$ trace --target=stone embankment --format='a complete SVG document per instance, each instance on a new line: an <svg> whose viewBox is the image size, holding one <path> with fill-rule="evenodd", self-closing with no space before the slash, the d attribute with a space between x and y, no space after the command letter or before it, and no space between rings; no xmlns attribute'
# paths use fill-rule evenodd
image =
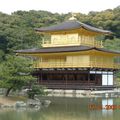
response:
<svg viewBox="0 0 120 120"><path fill-rule="evenodd" d="M12 109L18 109L22 108L29 109L37 109L38 110L42 107L48 107L50 105L51 101L49 100L40 101L39 99L29 99L24 102L25 101L10 101L6 102L8 101L4 102L0 101L0 108L3 109L7 108L7 109L11 108Z"/></svg>
<svg viewBox="0 0 120 120"><path fill-rule="evenodd" d="M46 91L49 93L48 96L52 96L57 97L55 96L59 97L57 96L62 97L120 97L120 89L106 90L100 90L102 91L98 90L65 90L59 89L61 90L57 89L52 90L54 89L47 89Z"/></svg>

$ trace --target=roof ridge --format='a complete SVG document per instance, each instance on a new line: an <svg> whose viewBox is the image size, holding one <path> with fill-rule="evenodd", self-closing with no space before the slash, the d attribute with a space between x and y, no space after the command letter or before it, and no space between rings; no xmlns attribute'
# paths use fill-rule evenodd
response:
<svg viewBox="0 0 120 120"><path fill-rule="evenodd" d="M36 31L45 32L56 31L69 30L78 29L82 27L83 28L87 30L100 33L105 34L110 34L113 32L106 30L102 30L104 29L97 28L93 26L88 25L77 20L68 20L61 23L58 23L58 24L46 27L36 28L35 29Z"/></svg>

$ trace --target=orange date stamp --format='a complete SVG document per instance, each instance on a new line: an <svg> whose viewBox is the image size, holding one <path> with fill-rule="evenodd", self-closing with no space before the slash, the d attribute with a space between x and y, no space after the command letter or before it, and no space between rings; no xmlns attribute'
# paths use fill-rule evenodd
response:
<svg viewBox="0 0 120 120"><path fill-rule="evenodd" d="M90 110L104 110L102 109L107 110L115 110L119 109L120 111L120 105L103 105L93 104L89 104L88 107Z"/></svg>

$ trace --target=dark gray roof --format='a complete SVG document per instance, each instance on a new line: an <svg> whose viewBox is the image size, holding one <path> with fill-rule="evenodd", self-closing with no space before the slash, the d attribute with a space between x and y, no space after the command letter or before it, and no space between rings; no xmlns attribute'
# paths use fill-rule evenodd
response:
<svg viewBox="0 0 120 120"><path fill-rule="evenodd" d="M91 26L83 23L76 20L71 20L61 23L59 23L59 24L47 27L35 28L36 31L43 32L52 32L56 31L69 30L77 29L82 28L95 32L103 33L107 34L111 34L112 32L105 30L99 29Z"/></svg>
<svg viewBox="0 0 120 120"><path fill-rule="evenodd" d="M19 53L28 54L26 53L30 54L34 54L37 53L35 54L40 53L52 53L67 52L77 52L82 51L95 50L109 53L120 54L120 51L117 51L107 50L103 48L90 47L86 46L66 46L64 47L52 47L46 48L36 49L32 49L18 50L14 51L17 53Z"/></svg>

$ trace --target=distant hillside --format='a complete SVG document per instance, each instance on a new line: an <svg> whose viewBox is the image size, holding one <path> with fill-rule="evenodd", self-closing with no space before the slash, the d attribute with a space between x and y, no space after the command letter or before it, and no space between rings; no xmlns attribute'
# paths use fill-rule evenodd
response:
<svg viewBox="0 0 120 120"><path fill-rule="evenodd" d="M32 48L37 48L41 47L41 36L35 33L35 32L33 29L36 27L40 27L52 25L63 21L68 20L68 19L71 15L70 13L66 14L60 14L56 13L54 14L50 12L46 11L36 11L32 10L28 12L24 11L17 11L13 13L11 14L13 15L9 15L2 13L0 13L0 60L2 60L3 59L5 54L10 54L14 51L13 50L19 49ZM100 28L109 30L113 32L114 33L114 37L112 36L107 36L100 39L103 39L105 46L106 47L109 49L113 49L120 50L120 7L118 7L112 10L110 9L104 11L98 12L91 11L93 12L91 12L87 15L81 13L77 13L76 16L76 18L80 21L93 26Z"/></svg>

